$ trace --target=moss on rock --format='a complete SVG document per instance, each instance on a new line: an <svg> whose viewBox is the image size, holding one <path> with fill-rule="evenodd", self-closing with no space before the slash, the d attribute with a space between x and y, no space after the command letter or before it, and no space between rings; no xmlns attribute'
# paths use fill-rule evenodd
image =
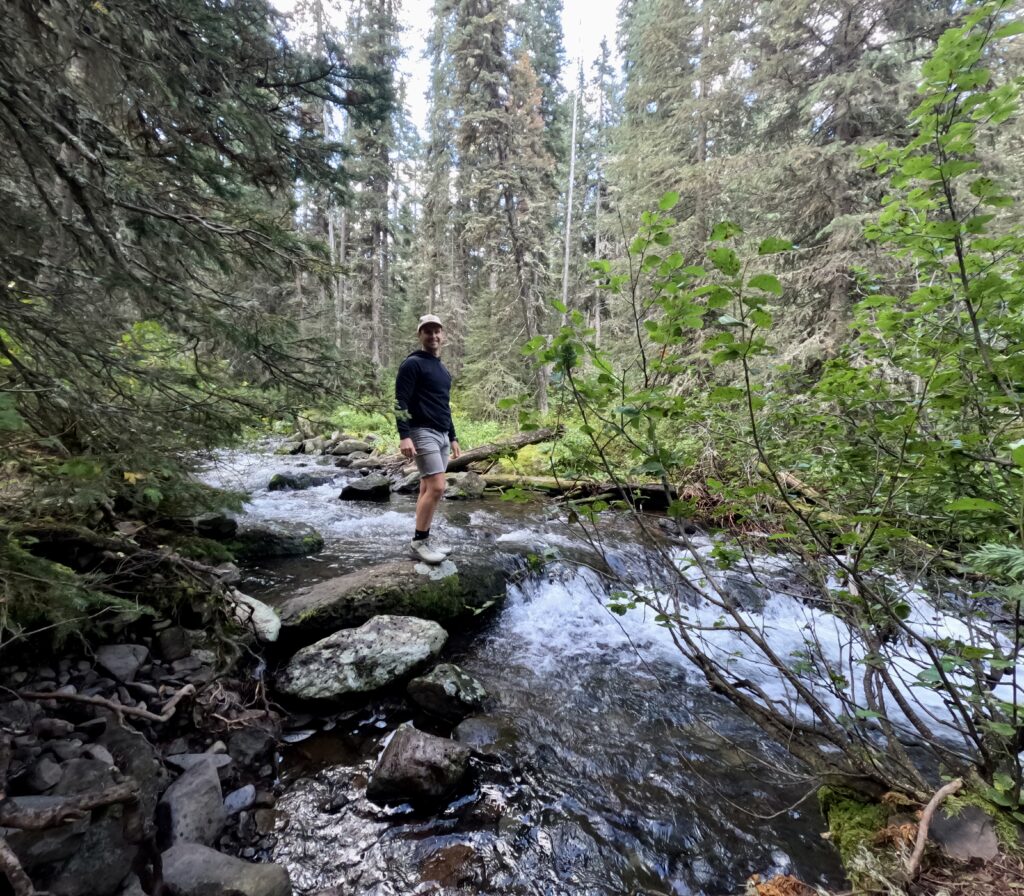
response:
<svg viewBox="0 0 1024 896"><path fill-rule="evenodd" d="M818 790L819 805L828 826L832 841L839 852L843 866L855 887L871 888L868 881L864 880L866 869L886 864L886 857L872 842L876 834L886 826L890 809L878 803L867 803L855 793L838 786L824 786Z"/></svg>

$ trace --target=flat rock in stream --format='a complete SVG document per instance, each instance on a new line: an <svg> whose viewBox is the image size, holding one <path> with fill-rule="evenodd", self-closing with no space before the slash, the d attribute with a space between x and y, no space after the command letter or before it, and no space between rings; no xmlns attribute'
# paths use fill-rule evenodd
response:
<svg viewBox="0 0 1024 896"><path fill-rule="evenodd" d="M367 785L367 797L376 802L395 802L434 803L451 794L465 777L468 770L470 750L464 745L420 731L409 725L403 725L394 734L380 757Z"/></svg>
<svg viewBox="0 0 1024 896"><path fill-rule="evenodd" d="M374 692L403 680L436 658L447 639L446 631L435 622L408 616L377 616L359 628L340 631L299 651L291 659L277 677L277 688L281 693L300 700L313 701L330 701Z"/></svg>
<svg viewBox="0 0 1024 896"><path fill-rule="evenodd" d="M449 560L435 567L408 561L392 561L364 568L299 590L277 607L282 623L282 640L303 641L335 630L357 626L378 615L408 615L439 622L450 628L452 623L475 614L504 598L506 575L494 558L480 558L455 562Z"/></svg>
<svg viewBox="0 0 1024 896"><path fill-rule="evenodd" d="M240 530L227 546L239 560L252 561L303 556L319 552L324 546L324 538L313 527L302 523L292 523L287 526L266 524Z"/></svg>
<svg viewBox="0 0 1024 896"><path fill-rule="evenodd" d="M250 863L196 843L178 843L162 855L164 885L172 896L211 896L216 893L231 896L290 896L292 889L286 869L281 865L266 863Z"/></svg>

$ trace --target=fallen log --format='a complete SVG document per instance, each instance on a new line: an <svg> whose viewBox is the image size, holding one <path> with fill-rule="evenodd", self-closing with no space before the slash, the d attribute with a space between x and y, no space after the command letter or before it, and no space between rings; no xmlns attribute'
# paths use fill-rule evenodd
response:
<svg viewBox="0 0 1024 896"><path fill-rule="evenodd" d="M613 483L605 481L570 479L562 479L554 477L526 476L514 474L487 474L481 474L486 488L503 490L515 488L541 492L553 497L558 496L574 499L604 499L610 501L625 500L645 510L666 510L671 500L676 500L677 494L673 487L667 494L660 483Z"/></svg>
<svg viewBox="0 0 1024 896"><path fill-rule="evenodd" d="M500 441L488 444L464 451L458 458L449 458L447 473L460 472L467 470L471 464L497 459L505 455L511 455L520 449L529 445L555 440L561 436L564 430L560 427L523 432ZM380 456L374 456L356 461L349 466L351 470L384 469L413 474L416 470L415 466L399 453Z"/></svg>
<svg viewBox="0 0 1024 896"><path fill-rule="evenodd" d="M511 454L528 445L557 440L564 432L562 427L527 431L497 442L487 444L464 451L458 458L450 458L448 465L447 472L460 472L468 469L471 464L487 460L496 459L506 454Z"/></svg>

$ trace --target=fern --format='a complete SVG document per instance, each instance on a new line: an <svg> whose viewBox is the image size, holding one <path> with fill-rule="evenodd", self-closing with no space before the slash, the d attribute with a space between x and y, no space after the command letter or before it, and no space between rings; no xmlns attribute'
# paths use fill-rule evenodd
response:
<svg viewBox="0 0 1024 896"><path fill-rule="evenodd" d="M1024 549L1018 546L993 543L988 543L968 554L966 558L967 562L976 572L1010 580L1016 583L1024 582Z"/></svg>

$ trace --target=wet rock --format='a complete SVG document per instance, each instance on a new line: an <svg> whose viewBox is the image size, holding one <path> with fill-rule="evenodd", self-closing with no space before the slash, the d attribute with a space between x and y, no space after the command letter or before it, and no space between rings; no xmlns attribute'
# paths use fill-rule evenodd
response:
<svg viewBox="0 0 1024 896"><path fill-rule="evenodd" d="M38 737L45 740L48 739L65 738L75 730L74 724L63 719L48 717L39 717L32 724L32 731Z"/></svg>
<svg viewBox="0 0 1024 896"><path fill-rule="evenodd" d="M488 695L482 684L476 679L454 664L440 664L425 675L412 679L407 686L407 691L412 700L429 713L449 721L457 721L482 707Z"/></svg>
<svg viewBox="0 0 1024 896"><path fill-rule="evenodd" d="M115 766L116 764L114 759L110 752L101 744L91 744L83 750L83 754L84 758L91 759L103 763L109 767Z"/></svg>
<svg viewBox="0 0 1024 896"><path fill-rule="evenodd" d="M303 490L329 484L334 478L334 474L327 472L307 472L297 473L288 472L274 474L268 485L268 491Z"/></svg>
<svg viewBox="0 0 1024 896"><path fill-rule="evenodd" d="M223 562L214 567L214 572L219 579L226 584L236 584L241 578L241 572L236 564L229 562Z"/></svg>
<svg viewBox="0 0 1024 896"><path fill-rule="evenodd" d="M262 601L232 589L231 599L234 603L234 616L239 623L251 629L259 640L266 643L272 643L278 639L281 629L281 621L276 611Z"/></svg>
<svg viewBox="0 0 1024 896"><path fill-rule="evenodd" d="M327 443L326 439L322 437L306 439L302 444L300 453L309 454L318 454L323 451Z"/></svg>
<svg viewBox="0 0 1024 896"><path fill-rule="evenodd" d="M228 794L224 799L224 807L226 815L231 816L248 809L254 805L256 793L254 785L248 784Z"/></svg>
<svg viewBox="0 0 1024 896"><path fill-rule="evenodd" d="M404 475L392 486L392 490L397 493L404 494L409 494L418 492L420 479L420 475L417 470Z"/></svg>
<svg viewBox="0 0 1024 896"><path fill-rule="evenodd" d="M91 820L86 816L57 827L41 830L0 829L5 832L6 839L25 868L29 870L41 865L54 864L71 857L79 848L82 838ZM13 808L28 811L39 811L50 810L64 802L64 798L51 796L17 796L8 798Z"/></svg>
<svg viewBox="0 0 1024 896"><path fill-rule="evenodd" d="M18 699L0 704L0 726L10 731L26 731L30 730L34 719L41 713L41 709L37 703Z"/></svg>
<svg viewBox="0 0 1024 896"><path fill-rule="evenodd" d="M339 496L340 500L346 501L353 500L381 502L389 502L391 492L391 480L385 475L369 475L352 481L344 486Z"/></svg>
<svg viewBox="0 0 1024 896"><path fill-rule="evenodd" d="M503 720L486 716L475 716L463 720L454 729L452 737L478 754L492 754L509 748L515 741L516 733L513 727Z"/></svg>
<svg viewBox="0 0 1024 896"><path fill-rule="evenodd" d="M49 756L43 755L33 765L26 779L26 785L33 793L41 794L58 784L62 777L61 766Z"/></svg>
<svg viewBox="0 0 1024 896"><path fill-rule="evenodd" d="M323 538L313 527L300 523L293 523L289 525L251 527L240 531L228 545L237 558L244 561L253 561L302 556L319 552L324 546Z"/></svg>
<svg viewBox="0 0 1024 896"><path fill-rule="evenodd" d="M976 806L965 805L957 815L947 816L941 808L933 816L928 832L929 838L939 845L944 853L952 858L965 861L977 858L987 860L995 858L1000 850L992 817Z"/></svg>
<svg viewBox="0 0 1024 896"><path fill-rule="evenodd" d="M444 498L453 500L466 499L475 499L483 496L485 488L485 482L479 474L471 471L467 472L447 475L447 486Z"/></svg>
<svg viewBox="0 0 1024 896"><path fill-rule="evenodd" d="M384 457L380 455L368 455L364 457L358 457L354 454L349 456L350 463L348 468L354 471L358 471L379 469L382 465Z"/></svg>
<svg viewBox="0 0 1024 896"><path fill-rule="evenodd" d="M292 889L285 867L276 864L252 863L223 854L211 848L194 843L182 843L172 846L162 857L164 882L171 896L211 896L215 894L229 894L233 896L290 896Z"/></svg>
<svg viewBox="0 0 1024 896"><path fill-rule="evenodd" d="M192 532L201 537L216 540L225 540L234 536L238 527L237 521L223 513L210 512L191 517L180 527Z"/></svg>
<svg viewBox="0 0 1024 896"><path fill-rule="evenodd" d="M186 771L197 765L210 762L218 772L229 767L232 763L231 757L223 754L203 753L182 753L168 756L164 759L168 765L179 770Z"/></svg>
<svg viewBox="0 0 1024 896"><path fill-rule="evenodd" d="M275 736L261 727L247 727L234 732L229 739L227 747L228 754L241 765L245 766L254 765L264 756L272 750L276 742Z"/></svg>
<svg viewBox="0 0 1024 896"><path fill-rule="evenodd" d="M361 461L365 461L371 458L371 454L363 451L355 451L346 456L337 457L334 463L337 468L349 468ZM378 463L375 459L372 463L374 466L378 466Z"/></svg>
<svg viewBox="0 0 1024 896"><path fill-rule="evenodd" d="M447 638L446 632L435 622L407 616L377 616L357 629L343 630L299 651L288 663L278 677L277 687L283 694L302 700L333 700L353 695L370 693L395 683L418 670L438 655Z"/></svg>
<svg viewBox="0 0 1024 896"><path fill-rule="evenodd" d="M158 653L165 662L172 662L190 655L192 647L190 636L186 630L179 626L170 626L160 631L156 637Z"/></svg>
<svg viewBox="0 0 1024 896"><path fill-rule="evenodd" d="M54 896L107 896L118 892L122 882L129 873L138 850L136 845L126 840L121 807L113 807L100 811L84 833L75 852L45 884L45 889Z"/></svg>
<svg viewBox="0 0 1024 896"><path fill-rule="evenodd" d="M48 743L47 747L59 761L63 762L82 757L83 751L83 742L76 738L68 740L64 739L54 740Z"/></svg>
<svg viewBox="0 0 1024 896"><path fill-rule="evenodd" d="M79 758L68 761L61 766L62 774L61 780L51 793L56 796L71 796L93 791L99 791L117 782L116 770L106 763L91 759Z"/></svg>
<svg viewBox="0 0 1024 896"><path fill-rule="evenodd" d="M367 785L367 798L379 802L436 803L453 793L467 773L470 751L464 745L419 731L410 725L404 725L395 732L378 761Z"/></svg>
<svg viewBox="0 0 1024 896"><path fill-rule="evenodd" d="M131 681L148 657L149 653L148 649L141 645L119 644L100 647L96 652L96 663L119 682Z"/></svg>
<svg viewBox="0 0 1024 896"><path fill-rule="evenodd" d="M276 826L276 822L279 813L275 810L270 808L260 808L255 811L254 816L255 825L258 835L265 836L273 832Z"/></svg>
<svg viewBox="0 0 1024 896"><path fill-rule="evenodd" d="M483 607L504 597L506 574L491 557L455 564L449 561L434 567L405 561L393 561L368 567L300 589L278 606L283 628L282 638L297 643L333 630L360 625L374 616L384 614L413 616L436 621L449 626L457 620L470 618Z"/></svg>
<svg viewBox="0 0 1024 896"><path fill-rule="evenodd" d="M365 441L357 439L345 439L339 441L328 448L328 452L335 456L348 456L354 453L359 452L367 454L372 450L372 445Z"/></svg>
<svg viewBox="0 0 1024 896"><path fill-rule="evenodd" d="M216 768L211 760L197 763L183 773L167 790L161 798L157 808L158 835L162 845L169 845L184 841L206 844L214 842L223 829L226 818L220 782Z"/></svg>

